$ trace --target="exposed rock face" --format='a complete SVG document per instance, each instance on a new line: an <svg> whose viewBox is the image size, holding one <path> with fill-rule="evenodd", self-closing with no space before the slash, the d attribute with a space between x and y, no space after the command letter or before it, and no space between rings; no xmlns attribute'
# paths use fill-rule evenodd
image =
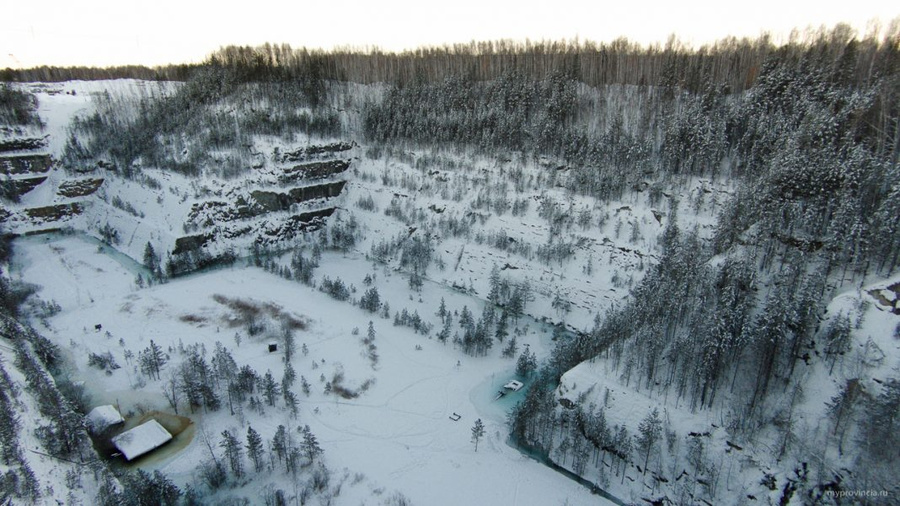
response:
<svg viewBox="0 0 900 506"><path fill-rule="evenodd" d="M84 205L78 202L67 204L63 204L34 208L25 209L24 213L30 218L37 221L58 221L65 218L81 214L84 210Z"/></svg>
<svg viewBox="0 0 900 506"><path fill-rule="evenodd" d="M252 234L256 234L255 242L259 244L273 244L291 239L302 233L316 230L325 225L325 220L334 213L335 207L307 212L289 216L279 221L273 223L267 222L255 225L248 225L240 227L224 227L212 232L181 237L175 240L175 248L172 252L173 258L190 253L199 251L209 244L221 239L231 239Z"/></svg>
<svg viewBox="0 0 900 506"><path fill-rule="evenodd" d="M95 193L99 187L103 184L104 179L100 178L98 179L90 179L71 181L66 181L61 184L57 192L57 195L68 198L84 197Z"/></svg>
<svg viewBox="0 0 900 506"><path fill-rule="evenodd" d="M288 193L283 193L258 190L251 193L252 199L266 212L282 211L289 210L292 205L319 198L330 198L335 197L340 194L346 184L345 180L336 182L291 189Z"/></svg>
<svg viewBox="0 0 900 506"><path fill-rule="evenodd" d="M53 163L50 155L40 154L42 155L28 155L8 156L0 157L0 173L7 175L36 174L41 173L45 173L49 170Z"/></svg>
<svg viewBox="0 0 900 506"><path fill-rule="evenodd" d="M279 177L279 182L283 184L295 182L299 180L316 180L325 178L346 171L350 166L351 162L348 160L332 160L328 161L313 162L295 166L285 169L283 173Z"/></svg>
<svg viewBox="0 0 900 506"><path fill-rule="evenodd" d="M0 140L0 152L6 152L24 150L33 150L42 148L46 146L46 138L17 138L13 139Z"/></svg>
<svg viewBox="0 0 900 506"><path fill-rule="evenodd" d="M28 178L4 181L1 183L3 196L9 200L16 201L22 196L26 194L44 182L48 178L45 176L42 177Z"/></svg>
<svg viewBox="0 0 900 506"><path fill-rule="evenodd" d="M192 251L198 250L204 246L215 237L211 234L199 234L197 235L187 236L176 238L174 251L172 251L172 255L180 255Z"/></svg>
<svg viewBox="0 0 900 506"><path fill-rule="evenodd" d="M348 142L337 142L331 144L310 146L305 148L301 148L293 151L283 153L280 157L276 157L276 160L282 162L295 162L313 159L325 156L329 157L337 153L343 152L352 149L353 144Z"/></svg>
<svg viewBox="0 0 900 506"><path fill-rule="evenodd" d="M251 192L249 201L240 196L232 203L217 200L195 203L188 215L187 222L199 226L207 227L252 218L273 212L290 210L292 205L318 199L326 199L338 196L346 185L345 180L323 184L294 188L285 193L265 190L256 190Z"/></svg>

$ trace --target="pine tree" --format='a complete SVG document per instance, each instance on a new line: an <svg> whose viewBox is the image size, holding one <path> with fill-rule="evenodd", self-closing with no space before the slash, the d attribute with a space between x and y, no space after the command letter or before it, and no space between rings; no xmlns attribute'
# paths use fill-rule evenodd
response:
<svg viewBox="0 0 900 506"><path fill-rule="evenodd" d="M150 272L152 277L158 280L161 276L160 259L149 240L146 244L143 257L143 264Z"/></svg>
<svg viewBox="0 0 900 506"><path fill-rule="evenodd" d="M317 439L311 431L309 426L305 425L301 430L303 441L301 444L301 448L309 463L313 463L317 457L323 453L323 451L319 445Z"/></svg>
<svg viewBox="0 0 900 506"><path fill-rule="evenodd" d="M506 347L502 351L502 356L505 358L513 358L518 351L517 339L514 335L507 343Z"/></svg>
<svg viewBox="0 0 900 506"><path fill-rule="evenodd" d="M900 443L900 379L890 378L882 386L882 391L873 401L867 405L866 414L862 424L863 443L866 451L876 459L891 459L896 456L897 448Z"/></svg>
<svg viewBox="0 0 900 506"><path fill-rule="evenodd" d="M269 406L275 406L275 402L280 392L279 386L275 381L271 371L268 369L262 380L262 392Z"/></svg>
<svg viewBox="0 0 900 506"><path fill-rule="evenodd" d="M524 350L517 361L516 372L519 376L525 377L529 377L533 372L537 370L537 364L536 355L530 351L530 347L527 343Z"/></svg>
<svg viewBox="0 0 900 506"><path fill-rule="evenodd" d="M168 357L158 345L152 339L148 348L139 353L139 362L141 366L141 370L150 377L159 380L161 367L167 363Z"/></svg>
<svg viewBox="0 0 900 506"><path fill-rule="evenodd" d="M471 440L475 446L475 451L477 452L478 445L485 433L485 429L483 423L480 418L475 421L473 426L471 430Z"/></svg>
<svg viewBox="0 0 900 506"><path fill-rule="evenodd" d="M441 321L443 324L448 313L445 301L446 300L442 297L441 299L439 308L436 314L438 316L441 318Z"/></svg>
<svg viewBox="0 0 900 506"><path fill-rule="evenodd" d="M30 500L35 503L42 497L39 480L30 466L29 462L26 460L21 463L19 469L22 478L19 493L22 497L30 499Z"/></svg>
<svg viewBox="0 0 900 506"><path fill-rule="evenodd" d="M215 349L211 363L215 379L218 387L221 382L226 384L234 381L238 373L239 369L233 357L230 352L222 343L217 341L215 344Z"/></svg>
<svg viewBox="0 0 900 506"><path fill-rule="evenodd" d="M509 315L513 318L514 322L518 322L518 319L523 315L526 301L525 299L526 293L522 285L516 285L506 307L508 309Z"/></svg>
<svg viewBox="0 0 900 506"><path fill-rule="evenodd" d="M296 418L298 414L299 410L299 403L296 394L292 391L288 390L283 393L284 402L286 406L290 412L292 417Z"/></svg>
<svg viewBox="0 0 900 506"><path fill-rule="evenodd" d="M442 344L446 344L446 343L449 338L452 331L452 319L448 313L443 320L443 326L440 332L438 333L437 338Z"/></svg>
<svg viewBox="0 0 900 506"><path fill-rule="evenodd" d="M370 287L364 294L359 303L360 307L361 308L370 312L375 313L378 311L381 305L380 295L376 287Z"/></svg>
<svg viewBox="0 0 900 506"><path fill-rule="evenodd" d="M662 423L659 417L658 409L654 408L652 412L647 415L640 423L638 429L637 447L639 451L643 453L645 457L644 469L643 470L645 475L651 451L655 448L661 436L662 430Z"/></svg>
<svg viewBox="0 0 900 506"><path fill-rule="evenodd" d="M255 471L258 472L262 469L263 455L263 444L261 436L251 427L248 427L246 448L248 456L254 464Z"/></svg>
<svg viewBox="0 0 900 506"><path fill-rule="evenodd" d="M489 292L486 300L492 305L498 305L500 302L500 293L501 281L498 267L495 262L492 267L489 279Z"/></svg>
<svg viewBox="0 0 900 506"><path fill-rule="evenodd" d="M240 478L243 474L243 463L242 461L243 449L237 438L229 431L225 430L222 434L222 440L219 446L223 448L225 452L225 456L229 463L229 467L236 478Z"/></svg>
<svg viewBox="0 0 900 506"><path fill-rule="evenodd" d="M304 376L301 375L300 382L301 380L301 388L304 394L308 397L310 394L310 385Z"/></svg>
<svg viewBox="0 0 900 506"><path fill-rule="evenodd" d="M494 337L498 342L503 343L504 339L509 335L508 328L508 313L505 308L501 313L501 315L497 323L497 326L495 330Z"/></svg>
<svg viewBox="0 0 900 506"><path fill-rule="evenodd" d="M149 496L154 504L159 504L165 506L175 506L179 504L179 500L182 495L182 491L169 478L159 471L155 470L147 482L147 492L143 496L143 501L146 501Z"/></svg>
<svg viewBox="0 0 900 506"><path fill-rule="evenodd" d="M284 425L279 425L276 430L276 432L271 442L272 451L274 452L279 461L283 461L287 456L289 445L290 445L286 428Z"/></svg>
<svg viewBox="0 0 900 506"><path fill-rule="evenodd" d="M196 346L190 349L187 360L181 365L182 387L191 406L203 406L209 410L216 411L220 406L220 400L214 388L215 380L213 371Z"/></svg>
<svg viewBox="0 0 900 506"><path fill-rule="evenodd" d="M458 323L461 329L466 329L474 327L474 320L472 314L468 308L465 304L461 311L458 319Z"/></svg>
<svg viewBox="0 0 900 506"><path fill-rule="evenodd" d="M281 384L281 389L283 394L286 394L292 387L296 380L296 373L291 364L287 362L284 372Z"/></svg>
<svg viewBox="0 0 900 506"><path fill-rule="evenodd" d="M851 343L851 322L847 315L842 313L830 322L824 333L823 338L825 344L824 351L829 362L829 374L832 374L835 365L839 358L849 351Z"/></svg>
<svg viewBox="0 0 900 506"><path fill-rule="evenodd" d="M614 444L622 464L622 476L621 483L624 483L626 466L628 461L631 457L633 446L632 438L624 426L620 426L616 432Z"/></svg>
<svg viewBox="0 0 900 506"><path fill-rule="evenodd" d="M178 405L181 399L182 389L178 374L174 372L171 372L169 377L163 386L163 393L169 404L175 412L178 416Z"/></svg>
<svg viewBox="0 0 900 506"><path fill-rule="evenodd" d="M290 363L296 348L294 332L289 321L286 320L282 322L281 329L284 352L283 359L285 363Z"/></svg>

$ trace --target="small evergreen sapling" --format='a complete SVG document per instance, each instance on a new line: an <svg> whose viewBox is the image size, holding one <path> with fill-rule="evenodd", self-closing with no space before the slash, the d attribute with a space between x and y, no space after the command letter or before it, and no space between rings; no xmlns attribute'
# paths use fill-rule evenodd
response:
<svg viewBox="0 0 900 506"><path fill-rule="evenodd" d="M475 451L477 452L478 445L480 441L483 437L485 433L485 429L483 423L480 418L475 421L471 431L472 434L471 439L475 446Z"/></svg>

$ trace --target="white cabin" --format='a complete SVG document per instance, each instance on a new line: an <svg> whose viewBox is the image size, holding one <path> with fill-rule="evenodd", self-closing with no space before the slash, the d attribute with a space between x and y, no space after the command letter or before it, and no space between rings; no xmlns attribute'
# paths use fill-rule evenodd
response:
<svg viewBox="0 0 900 506"><path fill-rule="evenodd" d="M112 439L114 446L130 461L155 449L163 445L172 439L172 435L154 419L122 433Z"/></svg>

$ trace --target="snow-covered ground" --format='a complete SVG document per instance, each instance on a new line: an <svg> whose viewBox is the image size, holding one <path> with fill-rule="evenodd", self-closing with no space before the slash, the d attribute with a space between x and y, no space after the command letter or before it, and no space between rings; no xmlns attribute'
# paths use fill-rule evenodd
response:
<svg viewBox="0 0 900 506"><path fill-rule="evenodd" d="M603 407L608 425L625 426L634 434L642 420L655 408L659 410L664 432L674 432L674 448L654 454L647 468L675 476L688 466L686 456L691 438L702 439L705 450L704 457L717 471L709 474L719 477L714 484L719 498L738 505L748 495L777 502L782 495L781 484L794 477L793 470L802 464L790 451L780 457L781 445L802 446L804 455L813 460L807 464L829 476L836 476L853 467L853 456L839 452L829 405L848 382L858 382L860 389L875 398L881 391L881 385L900 368L900 342L894 334L900 323L900 312L895 309L896 290L900 287L900 277L894 277L860 288L848 288L828 304L823 329L837 316L847 316L852 326L849 348L831 365L818 350L814 351L816 358L807 362L798 361L795 386L785 389L786 393L774 408L783 417L790 412L791 434L787 444L783 433L770 428L751 441L731 440L726 425L733 414L715 410L692 411L689 405L675 396L651 395L619 380L620 374L609 361L599 358L583 362L564 374L557 391L558 398ZM637 491L661 486L652 479L653 472L643 474L632 465L625 475L645 484L643 488L612 480L608 490L618 497L635 501L641 500ZM774 477L779 486L773 491L762 484L766 476ZM842 437L849 448L853 434ZM675 496L673 483L669 483L670 496ZM595 472L589 467L588 474Z"/></svg>
<svg viewBox="0 0 900 506"><path fill-rule="evenodd" d="M96 244L78 236L48 236L20 241L16 244L17 277L41 285L39 297L57 302L63 310L50 319L45 334L64 348L75 378L84 380L96 404L117 403L124 412L158 409L172 411L162 394L160 382L145 377L124 357L127 349L136 355L153 340L172 356L161 373L164 380L182 359L177 348L201 342L210 353L218 340L231 350L238 364L281 377L284 367L281 354L266 351L272 337L249 337L242 328L230 328L231 310L213 299L213 294L274 307L309 324L296 335L298 351L291 363L299 376L304 376L313 388L308 398L295 386L300 402L299 416L294 420L281 401L261 414L244 407L243 415L231 416L227 406L217 412L192 414L198 434L186 448L162 460L152 460L146 467L162 470L181 484L193 480L197 463L209 455L202 433L217 443L220 432L230 428L243 435L250 425L268 442L279 423L291 427L308 424L321 443L329 467L354 475L339 493L338 504L380 504L398 490L416 504L604 504L584 487L507 447L504 410L492 406L491 392L510 378L514 363L495 350L486 358L467 357L453 347L425 337L310 288L250 267L228 268L190 276L144 289L135 288L135 273L117 259L98 252ZM432 283L409 301L406 279L355 256L324 255L322 273L334 269L361 288L365 273L375 273L375 284L396 311L404 307L432 320L442 296L450 309L480 308L478 300ZM320 374L330 378L336 369L343 369L349 388L373 378L372 386L354 400L324 394ZM519 345L527 343L542 357L548 352L549 336L542 325L532 320ZM87 365L87 354L110 351L122 368L108 374ZM371 319L379 358L375 367L364 355L361 340ZM470 440L473 421L481 417L487 431L476 452ZM289 491L288 477L275 473L249 485L259 488L273 481ZM236 332L244 335L239 347L233 338ZM449 418L454 412L462 416L458 422ZM309 355L298 352L305 343Z"/></svg>
<svg viewBox="0 0 900 506"><path fill-rule="evenodd" d="M251 338L240 328L230 328L232 313L212 295L275 306L311 323L296 339L308 347L309 355L294 357L293 368L313 385L310 397L302 396L298 420L292 420L284 408L267 409L265 415L248 410L234 418L226 412L193 414L200 431L216 441L225 428L244 433L250 423L268 442L279 423L291 427L308 424L323 444L330 465L367 476L349 488L374 501L391 495L382 489L403 491L415 504L509 504L598 503L588 490L506 446L505 411L525 394L519 391L494 402L496 392L513 376L514 360L500 358L499 343L483 358L470 358L454 348L308 288L253 268L235 267L192 276L144 289L135 287L135 277L147 271L125 256L98 252L98 241L77 235L32 237L19 240L17 261L22 279L42 286L40 297L57 301L64 310L50 321L48 336L63 346L78 374L91 388L96 404L115 403L125 412L169 408L159 382L144 377L123 357L126 350L136 355L153 341L171 353L170 370L182 360L178 348L202 342L210 353L218 340L231 349L238 363L281 378L284 363L265 349L270 337ZM327 203L339 208L331 221L355 219L361 230L356 244L347 255L326 254L316 276L340 277L361 296L368 273L393 313L406 309L441 329L435 313L442 297L452 312L467 306L478 318L489 290L488 276L495 265L511 283L529 282L534 292L524 311L545 322L565 322L572 330L588 330L596 316L622 300L656 259L657 239L669 221L673 201L679 201L679 224L707 236L730 189L724 184L692 180L651 201L650 191L630 193L618 201L602 202L563 190L564 173L549 160L501 159L444 150L417 150L378 154L359 147L345 155L353 161L342 196ZM102 226L117 229L122 253L141 259L146 244L151 242L164 260L178 236L265 224L270 215L198 228L188 221L193 205L213 200L232 203L256 188L276 190L281 167L275 154L312 141L302 138L289 146L270 139L255 139L260 167L232 180L196 179L146 166L138 180L121 179L115 172L97 168L90 177L104 177L104 184L87 201L85 212L65 224L97 237ZM48 152L58 158L68 137L67 127L73 115L91 113L91 95L108 91L116 98L168 93L174 85L122 80L27 85L38 94L49 137ZM406 275L399 273L400 253L374 264L363 257L382 241L414 234L431 236L435 259L424 273L425 289L411 295ZM209 450L195 439L186 449L150 464L184 481ZM550 327L531 317L520 320L519 350L526 344L543 360L551 349ZM74 176L56 167L45 183L23 198L19 208L70 202L57 196L58 185ZM329 379L340 368L350 388L374 379L373 387L356 399L344 400L324 393L320 374ZM88 353L111 352L123 367L109 375L87 366ZM378 363L373 369L361 343L370 319L375 323ZM246 255L251 239L249 235L212 245L214 254L229 246ZM470 439L475 418L484 420L487 433L476 454ZM544 259L536 252L543 246L569 249L561 259ZM36 228L15 216L8 225L18 233ZM116 199L131 206L132 212L111 204ZM236 332L245 334L239 347L233 338Z"/></svg>
<svg viewBox="0 0 900 506"><path fill-rule="evenodd" d="M298 283L243 265L192 275L147 288L137 288L135 278L148 272L131 258L140 259L149 241L164 259L179 237L200 232L218 233L212 254L229 247L246 256L252 236L229 237L228 228L261 227L291 214L278 212L235 222L200 225L190 216L195 205L216 201L232 204L255 189L277 190L283 165L275 154L313 142L305 137L288 145L273 139L255 139L259 166L233 179L192 178L156 168L143 167L142 179L128 180L99 168L90 176L106 178L82 215L65 223L81 233L18 239L15 275L42 287L38 295L63 307L43 332L63 347L76 378L86 381L96 405L113 403L128 411L170 410L161 386L182 360L182 348L201 342L210 356L217 341L230 348L238 363L280 379L285 368L281 353L268 353L268 343L279 340L275 313L308 322L295 339L309 351L294 356L291 366L312 385L309 397L294 387L301 404L295 419L282 404L231 415L228 409L190 414L198 429L190 443L138 464L148 469L160 469L183 484L196 479L195 469L226 429L243 436L251 425L268 443L280 423L292 429L308 424L323 445L327 462L343 485L338 503L387 503L397 490L417 504L604 504L588 490L506 445L505 413L525 391L494 400L497 391L513 376L514 360L501 357L498 343L486 357L474 358L434 338L441 325L435 314L442 298L452 313L465 307L480 316L494 265L511 283L529 282L534 294L517 326L520 351L526 343L543 360L552 348L550 322L564 322L573 330L589 329L594 319L624 299L658 257L658 238L670 221L676 201L679 227L707 238L732 190L728 182L691 179L625 193L620 200L602 202L564 189L565 172L550 160L494 157L444 149L370 150L360 145L340 156L352 161L342 195L326 203L337 208L329 223L347 223L352 216L360 228L356 243L346 254L325 253L314 277L341 278L361 298L368 274L393 313L407 309L435 326L430 338ZM766 489L761 480L770 473L782 484L796 463L774 461L774 434L766 433L737 449L724 424L728 413L692 410L674 400L648 395L618 381L618 371L601 359L582 363L563 376L558 397L604 406L610 425L626 426L633 435L648 412L658 407L674 450L662 451L649 467L674 479L684 466L689 438L703 438L707 465L716 470L718 493L704 497L778 499L779 492ZM894 278L837 296L828 307L829 319L844 312L856 322L851 350L829 371L822 359L801 365L803 396L790 406L797 445L829 437L825 405L848 380L859 379L869 393L896 370L900 347L893 337L900 299ZM48 153L61 155L72 115L91 111L90 94L106 91L123 96L163 93L175 86L126 81L29 85L39 96L49 138ZM427 236L434 247L422 292L411 292L397 251L373 264L368 258L382 242ZM630 463L624 479L610 478L611 493L638 502L643 492L664 487ZM172 356L159 381L143 376L124 353L136 355L153 340ZM23 197L20 208L71 202L57 195L60 183L75 176L54 167L47 182ZM227 301L239 301L261 308L268 330L250 337ZM348 388L372 385L356 399L345 399L324 392L325 382L341 370ZM123 367L108 374L87 365L88 354L109 351ZM97 236L104 225L119 231L121 254L98 250ZM292 491L288 478L276 472L256 480L238 493L249 495L272 483ZM476 453L470 440L472 423L480 417L487 429ZM378 359L372 362L362 341L372 320ZM7 225L20 233L37 227L16 217ZM838 455L821 455L833 467L851 464ZM543 258L536 252L542 247L567 252ZM132 206L132 213L111 204L115 198ZM377 87L362 87L356 94L377 93ZM584 475L597 475L592 463ZM287 255L274 261L287 265Z"/></svg>

